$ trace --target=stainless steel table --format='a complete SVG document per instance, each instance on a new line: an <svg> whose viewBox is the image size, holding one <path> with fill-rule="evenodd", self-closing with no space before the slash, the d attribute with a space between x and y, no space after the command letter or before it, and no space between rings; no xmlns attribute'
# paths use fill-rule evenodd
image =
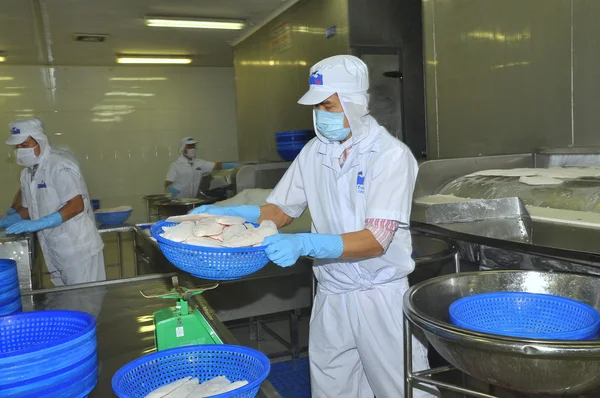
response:
<svg viewBox="0 0 600 398"><path fill-rule="evenodd" d="M23 296L24 310L64 309L85 311L96 316L97 326L99 366L99 379L97 387L89 397L94 398L105 398L113 396L111 385L111 379L115 372L124 365L134 359L154 351L154 339L153 312L172 304L166 300L142 298L140 290L151 294L164 292L172 288L171 279L172 274L159 274L141 277L34 291ZM210 306L200 295L192 299L225 344L239 344L233 336L219 320ZM258 396L266 398L276 398L281 397L269 382L265 380ZM190 281L180 277L183 286L189 285Z"/></svg>

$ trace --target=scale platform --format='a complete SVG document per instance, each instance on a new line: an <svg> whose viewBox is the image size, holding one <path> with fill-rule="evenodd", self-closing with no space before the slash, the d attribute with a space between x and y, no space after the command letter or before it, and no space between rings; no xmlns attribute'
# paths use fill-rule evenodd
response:
<svg viewBox="0 0 600 398"><path fill-rule="evenodd" d="M141 291L142 297L149 298L176 299L177 302L175 306L162 309L153 313L153 320L155 328L154 338L157 351L191 345L208 344L224 344L220 338L209 323L197 308L190 308L189 299L195 295L203 293L204 291L216 288L219 284L213 284L193 289L189 289L179 286L178 276L172 276L173 288L170 292L157 295L146 295Z"/></svg>

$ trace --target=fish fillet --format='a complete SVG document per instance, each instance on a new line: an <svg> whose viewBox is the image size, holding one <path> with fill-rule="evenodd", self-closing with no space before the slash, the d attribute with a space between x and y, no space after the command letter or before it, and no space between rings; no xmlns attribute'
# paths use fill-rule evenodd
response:
<svg viewBox="0 0 600 398"><path fill-rule="evenodd" d="M199 237L213 236L218 235L222 233L225 227L224 225L215 222L210 219L205 219L205 220L195 223L195 227L193 228L192 232L194 236Z"/></svg>
<svg viewBox="0 0 600 398"><path fill-rule="evenodd" d="M162 398L184 384L188 381L192 379L191 377L186 377L169 384L161 387L153 391L149 394L144 397L146 398Z"/></svg>
<svg viewBox="0 0 600 398"><path fill-rule="evenodd" d="M196 222L204 220L208 218L215 218L215 216L202 213L204 214L189 214L177 216L173 216L166 219L167 222L179 223L188 222Z"/></svg>

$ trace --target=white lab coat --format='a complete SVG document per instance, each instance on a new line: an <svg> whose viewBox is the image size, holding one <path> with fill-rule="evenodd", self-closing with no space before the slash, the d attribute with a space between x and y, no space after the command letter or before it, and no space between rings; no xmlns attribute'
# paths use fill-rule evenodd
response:
<svg viewBox="0 0 600 398"><path fill-rule="evenodd" d="M211 173L215 167L215 163L199 159L196 159L191 163L183 154L178 159L170 165L166 179L168 181L172 181L174 188L181 192L175 198L185 198L196 197L200 183L203 174Z"/></svg>
<svg viewBox="0 0 600 398"><path fill-rule="evenodd" d="M31 219L35 220L56 212L65 205L67 201L78 195L83 197L84 211L56 228L50 228L37 233L53 284L57 286L106 280L103 256L103 243L96 226L86 184L77 163L73 161L71 156L65 156L64 151L49 147L45 141L36 137L42 150L38 167L32 179L32 168L25 168L21 174L21 183L23 206L27 208Z"/></svg>
<svg viewBox="0 0 600 398"><path fill-rule="evenodd" d="M339 95L352 131L352 137L344 144L330 142L320 135L307 144L292 164L267 201L278 206L290 217L298 218L308 206L312 216L312 233L341 234L364 230L366 218L390 219L402 223L386 253L380 257L361 260L315 260L313 269L318 281L318 290L312 312L309 349L312 391L313 397L403 397L403 380L402 297L408 286L407 275L414 270L409 223L413 191L418 169L416 161L408 148L401 142L393 137L371 117L367 115L367 97L358 95ZM423 369L428 366L424 346L415 342L415 369ZM340 156L349 145L352 149L342 168L339 163ZM432 396L426 393L415 392L415 397Z"/></svg>

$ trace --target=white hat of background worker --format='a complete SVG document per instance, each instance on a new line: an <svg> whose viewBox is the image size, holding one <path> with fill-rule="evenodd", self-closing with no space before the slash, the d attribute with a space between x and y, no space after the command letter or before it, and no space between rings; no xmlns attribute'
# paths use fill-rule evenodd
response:
<svg viewBox="0 0 600 398"><path fill-rule="evenodd" d="M8 145L17 145L21 144L29 137L36 138L44 135L44 131L42 121L38 119L28 119L24 120L18 120L13 122L9 124L10 137L4 142Z"/></svg>
<svg viewBox="0 0 600 398"><path fill-rule="evenodd" d="M186 137L180 140L179 153L183 154L183 152L186 146L189 145L194 145L198 143L199 142L192 137Z"/></svg>
<svg viewBox="0 0 600 398"><path fill-rule="evenodd" d="M369 90L368 68L363 61L356 57L348 55L339 55L324 59L313 66L310 70L309 85L309 89L297 103L304 105L315 105L322 102L334 94L344 94L363 93Z"/></svg>

